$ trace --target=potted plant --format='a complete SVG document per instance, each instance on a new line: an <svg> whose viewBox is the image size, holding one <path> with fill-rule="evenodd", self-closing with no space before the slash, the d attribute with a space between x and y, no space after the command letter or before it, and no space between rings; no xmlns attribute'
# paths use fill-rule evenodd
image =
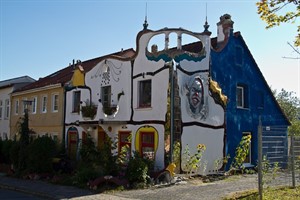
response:
<svg viewBox="0 0 300 200"><path fill-rule="evenodd" d="M83 118L95 119L94 118L97 112L97 107L94 103L89 101L88 99L86 102L85 100L85 105L83 106L81 106L81 111Z"/></svg>
<svg viewBox="0 0 300 200"><path fill-rule="evenodd" d="M103 112L107 115L113 115L117 110L117 105L110 105L112 106L107 106L103 107Z"/></svg>

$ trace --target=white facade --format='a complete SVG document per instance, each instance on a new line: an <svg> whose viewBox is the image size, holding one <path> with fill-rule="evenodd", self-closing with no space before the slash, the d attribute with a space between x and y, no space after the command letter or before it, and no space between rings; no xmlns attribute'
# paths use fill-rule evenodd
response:
<svg viewBox="0 0 300 200"><path fill-rule="evenodd" d="M138 151L143 155L150 155L155 161L155 169L159 170L164 168L165 144L165 131L168 97L168 90L170 82L170 68L176 69L181 101L181 112L182 134L181 138L182 146L182 152L186 145L190 146L191 153L195 153L198 144L203 144L207 147L203 158L207 164L205 167L208 171L204 172L202 168L196 173L213 173L215 168L214 163L216 159L223 158L224 138L224 109L214 101L209 89L210 40L209 34L191 32L183 29L164 29L156 31L144 30L138 34L136 55L128 59L113 57L107 57L97 64L89 71L85 73L85 85L74 87L70 86L66 92L66 117L65 121L66 141L71 145L69 133L75 132L78 138L77 147L79 147L84 133L89 133L99 143L103 131L115 142L120 146L120 133L131 133L131 151ZM81 112L74 112L75 95L80 95L81 109L86 103L93 102L97 107L97 113L93 119L84 119ZM202 48L201 52L189 52L182 50L182 35L192 36L200 42ZM156 36L163 36L165 42L163 51L156 51L149 47L149 41ZM197 95L201 94L201 98L197 99L190 95L191 85L195 82L202 85ZM177 35L177 47L169 49L169 34ZM105 114L106 104L115 110L109 114ZM190 106L199 105L195 110Z"/></svg>
<svg viewBox="0 0 300 200"><path fill-rule="evenodd" d="M13 89L13 87L11 86L9 87L1 88L0 91L0 136L2 140L8 139L12 139L10 137L10 115L11 103L10 94L12 93Z"/></svg>

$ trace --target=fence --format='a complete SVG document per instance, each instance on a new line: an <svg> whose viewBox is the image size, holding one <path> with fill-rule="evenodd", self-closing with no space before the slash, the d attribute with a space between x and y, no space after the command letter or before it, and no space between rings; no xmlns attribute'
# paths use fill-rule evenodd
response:
<svg viewBox="0 0 300 200"><path fill-rule="evenodd" d="M300 185L300 136L287 135L286 127L274 126L261 126L261 124L258 128L258 151L259 155L258 164L258 173L259 181L258 183L260 195L262 199L262 191L264 185L273 186L288 186L295 187Z"/></svg>

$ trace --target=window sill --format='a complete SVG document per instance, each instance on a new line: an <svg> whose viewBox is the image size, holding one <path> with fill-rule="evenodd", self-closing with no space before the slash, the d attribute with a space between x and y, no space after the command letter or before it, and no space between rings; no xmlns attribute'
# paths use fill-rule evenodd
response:
<svg viewBox="0 0 300 200"><path fill-rule="evenodd" d="M138 107L136 108L134 109L136 110L152 110L152 107Z"/></svg>
<svg viewBox="0 0 300 200"><path fill-rule="evenodd" d="M250 111L250 108L244 107L235 107L240 110Z"/></svg>

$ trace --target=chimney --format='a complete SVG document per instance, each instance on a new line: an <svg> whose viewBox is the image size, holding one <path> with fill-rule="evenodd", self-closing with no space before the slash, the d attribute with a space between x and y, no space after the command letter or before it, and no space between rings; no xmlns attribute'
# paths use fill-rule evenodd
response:
<svg viewBox="0 0 300 200"><path fill-rule="evenodd" d="M217 29L218 27L217 34L217 42L220 43L226 41L229 37L231 29L233 29L233 24L235 23L231 20L231 16L228 14L224 14L224 15L220 17L220 21L217 24Z"/></svg>

